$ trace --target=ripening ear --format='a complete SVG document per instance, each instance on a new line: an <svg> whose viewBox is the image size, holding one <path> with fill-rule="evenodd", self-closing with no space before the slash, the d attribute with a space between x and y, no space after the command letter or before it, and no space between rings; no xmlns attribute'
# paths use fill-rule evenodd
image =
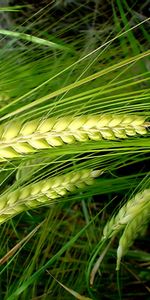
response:
<svg viewBox="0 0 150 300"><path fill-rule="evenodd" d="M85 169L75 172L71 172L67 174L45 179L47 180L42 180L36 183L30 184L25 187L21 187L12 192L8 192L0 197L0 223L4 222L16 215L31 208L36 208L42 205L51 204L58 198L62 197L70 193L74 193L81 189L86 188L86 186L93 184L95 178L102 174L104 172L100 170L92 170Z"/></svg>
<svg viewBox="0 0 150 300"><path fill-rule="evenodd" d="M84 115L77 117L68 116L65 118L51 118L43 120L37 119L23 124L18 122L13 122L1 125L0 150L0 155L2 158L13 158L18 156L44 149L63 145L64 144L73 144L77 142L85 142L89 140L98 141L103 139L110 140L123 139L132 136L136 136L137 133L142 135L147 133L147 127L144 117L133 115L120 115L103 114L94 116Z"/></svg>

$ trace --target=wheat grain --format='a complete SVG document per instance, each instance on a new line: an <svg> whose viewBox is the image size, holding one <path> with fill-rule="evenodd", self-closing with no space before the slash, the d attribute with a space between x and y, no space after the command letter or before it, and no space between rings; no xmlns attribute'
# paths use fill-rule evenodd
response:
<svg viewBox="0 0 150 300"><path fill-rule="evenodd" d="M146 204L150 202L150 189L145 189L145 190L137 194L120 209L117 215L112 217L110 221L106 224L103 231L103 235L102 240L110 238L114 236L115 235L129 223L142 211Z"/></svg>
<svg viewBox="0 0 150 300"><path fill-rule="evenodd" d="M4 223L7 219L11 218L21 212L29 209L37 207L41 205L53 203L56 199L66 195L70 192L72 193L76 192L77 189L84 188L88 185L93 184L93 179L103 173L99 170L92 170L85 169L75 172L71 172L62 176L58 176L43 180L33 184L30 184L24 187L21 187L12 192L8 192L0 197L0 223Z"/></svg>
<svg viewBox="0 0 150 300"><path fill-rule="evenodd" d="M145 227L150 219L150 201L146 203L146 204L140 212L127 224L121 237L119 241L119 245L117 251L117 263L116 270L119 270L120 266L121 259L123 255L125 255L129 248L133 243L136 238L142 233L143 233L143 227L145 230Z"/></svg>
<svg viewBox="0 0 150 300"><path fill-rule="evenodd" d="M101 115L84 115L74 118L70 116L58 118L51 118L42 120L37 119L26 123L20 122L9 122L0 126L0 156L2 159L7 158L13 158L25 154L34 152L40 149L43 149L60 146L64 144L71 144L77 142L84 142L90 140L98 141L104 139L111 140L127 138L129 136L135 136L137 133L142 135L147 133L147 123L145 123L145 117L132 115L124 115L105 114Z"/></svg>

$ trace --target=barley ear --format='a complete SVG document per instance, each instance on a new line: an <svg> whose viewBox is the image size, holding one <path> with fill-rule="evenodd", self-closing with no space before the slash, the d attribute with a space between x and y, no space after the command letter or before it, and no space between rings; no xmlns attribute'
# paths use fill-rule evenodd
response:
<svg viewBox="0 0 150 300"><path fill-rule="evenodd" d="M66 117L43 119L37 119L33 121L22 123L24 122L10 122L0 125L0 157L2 161L4 158L11 159L26 154L34 152L38 150L61 146L65 144L72 144L76 142L85 142L90 140L99 141L103 139L110 140L122 139L139 134L143 135L147 133L147 126L145 122L145 117L132 115L101 114L103 115L84 115L77 117L68 116Z"/></svg>
<svg viewBox="0 0 150 300"><path fill-rule="evenodd" d="M143 233L143 227L145 230L145 227L150 219L150 201L149 203L143 207L143 208L132 220L132 221L127 224L121 237L119 241L119 245L117 251L117 261L116 270L119 270L120 268L120 263L123 256L125 255L129 248L133 243L136 238L142 233Z"/></svg>
<svg viewBox="0 0 150 300"><path fill-rule="evenodd" d="M70 193L74 193L78 191L78 189L84 188L94 183L94 178L98 177L103 171L98 170L94 170L82 169L84 170L68 173L63 175L50 178L28 185L24 187L20 187L12 192L8 192L0 197L0 223L4 223L7 219L11 218L19 213L27 210L32 208L36 208L42 205L48 205L53 203L59 198L65 196Z"/></svg>
<svg viewBox="0 0 150 300"><path fill-rule="evenodd" d="M103 233L102 240L111 238L112 237L118 233L121 230L130 222L131 222L134 217L139 214L146 204L149 203L150 199L150 189L146 189L143 191L138 193L122 207L119 211L117 215L112 217L106 224L103 230Z"/></svg>

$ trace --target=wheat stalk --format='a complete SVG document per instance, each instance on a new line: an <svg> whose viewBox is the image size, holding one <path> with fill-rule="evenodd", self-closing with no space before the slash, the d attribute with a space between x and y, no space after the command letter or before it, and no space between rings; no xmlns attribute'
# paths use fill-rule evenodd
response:
<svg viewBox="0 0 150 300"><path fill-rule="evenodd" d="M40 206L46 204L54 203L56 199L66 195L70 192L73 193L78 189L84 188L88 185L93 184L93 179L103 173L99 170L92 170L85 169L75 172L71 172L67 174L60 176L53 177L48 179L42 180L36 183L30 184L24 187L21 187L12 192L8 192L0 197L0 223L2 223L23 211Z"/></svg>
<svg viewBox="0 0 150 300"><path fill-rule="evenodd" d="M145 116L125 115L103 114L104 115L84 115L77 117L68 116L59 118L51 118L42 120L38 119L28 122L9 122L0 126L0 156L2 160L5 158L12 158L20 156L20 155L34 152L40 149L44 149L62 145L65 144L71 144L77 142L84 142L90 140L98 141L102 139L113 140L118 139L116 138L122 139L139 134L146 134L148 125L145 122Z"/></svg>
<svg viewBox="0 0 150 300"><path fill-rule="evenodd" d="M116 270L119 270L120 266L121 259L123 255L127 252L129 248L133 243L137 236L143 233L143 227L145 230L145 224L146 226L150 218L150 201L146 203L146 204L140 212L127 224L121 237L119 241L119 245L117 251L117 263ZM150 197L149 198L150 200Z"/></svg>
<svg viewBox="0 0 150 300"><path fill-rule="evenodd" d="M110 238L114 236L115 235L136 217L142 211L146 204L150 202L150 189L145 189L145 190L137 194L120 209L117 215L112 217L110 221L106 224L103 231L103 235L102 240Z"/></svg>

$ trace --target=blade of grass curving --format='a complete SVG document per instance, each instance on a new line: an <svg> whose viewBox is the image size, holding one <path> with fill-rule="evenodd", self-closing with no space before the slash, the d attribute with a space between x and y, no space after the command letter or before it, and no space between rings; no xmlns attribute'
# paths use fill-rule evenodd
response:
<svg viewBox="0 0 150 300"><path fill-rule="evenodd" d="M28 8L26 7L30 8L31 6L27 4L28 5L20 5L10 6L4 7L6 6L0 7L0 13L3 12L17 12L21 11L22 8Z"/></svg>
<svg viewBox="0 0 150 300"><path fill-rule="evenodd" d="M69 47L61 45L57 43L52 42L38 37L36 37L32 35L24 33L17 32L1 29L0 30L0 34L8 36L14 37L18 39L22 39L32 43L35 43L43 46L47 46L52 48L53 49L57 49L65 51L70 51Z"/></svg>
<svg viewBox="0 0 150 300"><path fill-rule="evenodd" d="M49 275L53 277L56 282L63 287L63 288L77 299L80 300L93 300L90 298L86 297L82 295L81 295L75 291L69 288L65 285L63 284L59 281L53 276L52 275L49 271L47 271Z"/></svg>

